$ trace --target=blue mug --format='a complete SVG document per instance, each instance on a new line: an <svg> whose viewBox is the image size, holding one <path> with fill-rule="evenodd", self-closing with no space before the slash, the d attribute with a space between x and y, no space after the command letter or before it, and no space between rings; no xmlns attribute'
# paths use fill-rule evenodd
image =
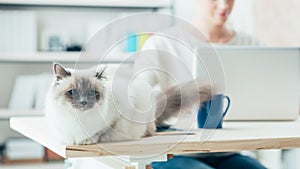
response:
<svg viewBox="0 0 300 169"><path fill-rule="evenodd" d="M198 128L207 128L211 129L222 128L223 119L227 112L229 108L230 104L230 98L227 96L222 95L224 94L219 94L217 95L216 95L210 100L204 103L203 104L200 108L199 107L197 119L198 121ZM227 99L227 106L224 112L223 113L224 99Z"/></svg>

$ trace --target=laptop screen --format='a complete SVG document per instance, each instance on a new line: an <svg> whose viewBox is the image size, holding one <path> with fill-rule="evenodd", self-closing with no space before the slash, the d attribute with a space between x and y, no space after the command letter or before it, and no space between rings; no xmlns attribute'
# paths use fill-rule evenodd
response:
<svg viewBox="0 0 300 169"><path fill-rule="evenodd" d="M299 79L299 48L283 48L261 47L217 47L214 52L208 52L202 48L196 49L200 57L210 57L211 54L214 58L216 53L221 61L222 68L215 68L224 71L225 85L224 93L230 97L231 101L231 106L225 118L227 120L293 120L298 117L299 107L300 82ZM196 76L210 80L213 74L209 72L205 63L195 62L195 74Z"/></svg>

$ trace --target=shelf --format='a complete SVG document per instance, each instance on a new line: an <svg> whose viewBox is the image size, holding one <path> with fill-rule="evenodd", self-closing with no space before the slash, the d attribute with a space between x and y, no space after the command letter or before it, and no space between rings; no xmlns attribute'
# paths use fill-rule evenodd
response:
<svg viewBox="0 0 300 169"><path fill-rule="evenodd" d="M40 110L14 110L4 109L0 109L0 119L9 119L11 117L15 117L32 116L41 116L45 114Z"/></svg>
<svg viewBox="0 0 300 169"><path fill-rule="evenodd" d="M82 1L78 0L52 0L48 1L34 0L0 0L0 4L5 5L18 5L39 6L68 6L73 7L71 6L78 7L110 7L137 8L163 8L170 7L171 5L171 0L132 0L128 1L124 0L86 0Z"/></svg>
<svg viewBox="0 0 300 169"><path fill-rule="evenodd" d="M64 169L64 163L62 162L45 162L47 163L35 164L24 164L8 165L1 165L0 163L0 168L3 169L21 169L19 168L26 169Z"/></svg>
<svg viewBox="0 0 300 169"><path fill-rule="evenodd" d="M4 53L0 54L0 62L74 62L78 61L79 58L81 53L79 52L38 52L36 53L21 54L15 53ZM123 53L125 54L119 54L115 57L111 57L103 60L102 63L118 63L124 60L126 56L131 55L129 54ZM99 58L85 58L85 59L81 57L80 59L80 63L84 62L91 63L96 63L100 62ZM125 62L133 62L134 58L128 60Z"/></svg>

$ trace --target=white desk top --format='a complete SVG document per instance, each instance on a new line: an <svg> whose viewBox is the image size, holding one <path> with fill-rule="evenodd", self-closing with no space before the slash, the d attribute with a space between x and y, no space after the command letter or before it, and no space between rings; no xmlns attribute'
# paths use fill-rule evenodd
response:
<svg viewBox="0 0 300 169"><path fill-rule="evenodd" d="M89 157L115 155L148 155L160 153L176 154L181 153L210 152L223 152L247 150L272 149L300 148L300 120L294 121L260 122L225 122L223 129L212 130L204 129L206 130L197 129L192 131L193 134L189 135L183 134L185 132L175 132L126 142L104 143L93 145L82 145L68 146L62 145L55 141L54 137L50 135L43 117L14 117L10 119L10 124L11 128L47 147L63 157Z"/></svg>

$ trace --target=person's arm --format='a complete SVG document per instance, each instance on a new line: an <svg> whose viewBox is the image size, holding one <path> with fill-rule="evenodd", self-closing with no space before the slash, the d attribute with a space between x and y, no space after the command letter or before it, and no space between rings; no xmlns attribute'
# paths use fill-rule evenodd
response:
<svg viewBox="0 0 300 169"><path fill-rule="evenodd" d="M186 82L191 80L195 78L193 74L194 61L195 55L192 47L194 47L196 43L192 43L190 37L188 33L178 31L178 32L173 33L171 28L171 31L164 34L154 34L147 40L142 49L137 55L133 68L133 72L135 73L136 77L142 80L146 80L151 86L158 86L162 89L165 89L174 85ZM185 38L179 39L176 37L182 37L186 34Z"/></svg>

